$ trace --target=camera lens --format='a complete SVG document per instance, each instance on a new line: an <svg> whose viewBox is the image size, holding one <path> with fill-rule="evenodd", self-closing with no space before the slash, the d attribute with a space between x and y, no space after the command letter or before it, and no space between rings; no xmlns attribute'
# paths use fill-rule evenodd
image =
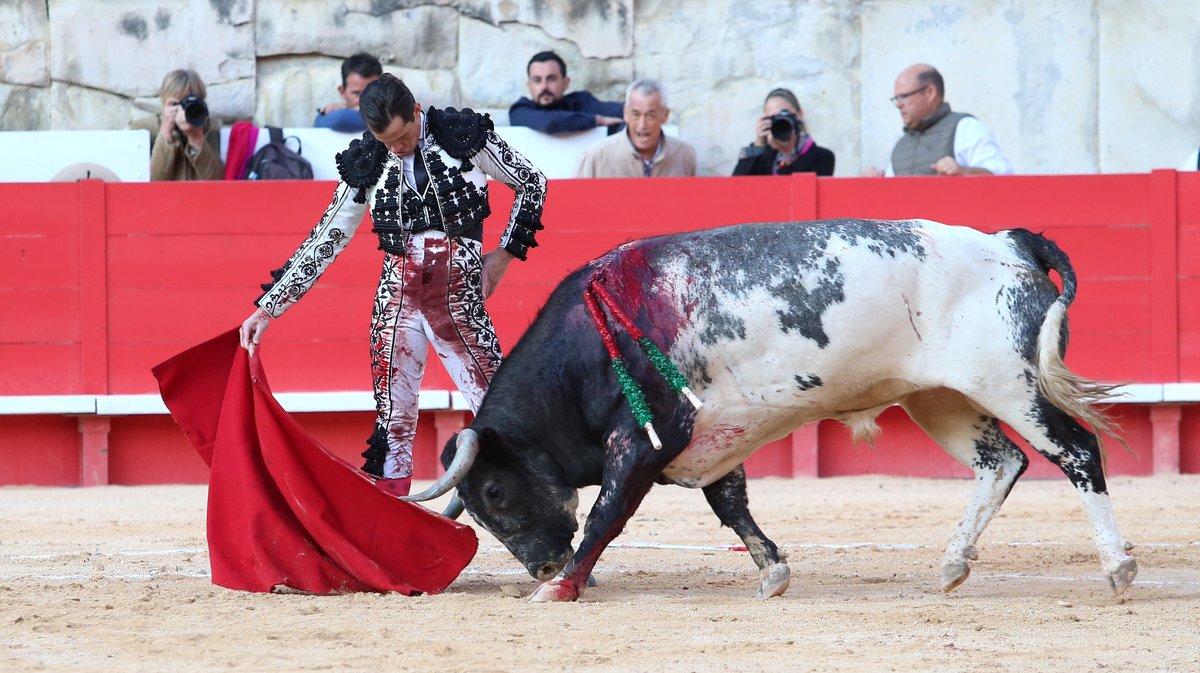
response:
<svg viewBox="0 0 1200 673"><path fill-rule="evenodd" d="M779 142L786 142L790 140L794 132L795 128L794 118L790 115L777 114L771 118L770 132L773 138Z"/></svg>
<svg viewBox="0 0 1200 673"><path fill-rule="evenodd" d="M203 98L195 95L189 95L180 101L179 105L183 109L186 121L190 125L198 128L206 126L209 113L207 106Z"/></svg>

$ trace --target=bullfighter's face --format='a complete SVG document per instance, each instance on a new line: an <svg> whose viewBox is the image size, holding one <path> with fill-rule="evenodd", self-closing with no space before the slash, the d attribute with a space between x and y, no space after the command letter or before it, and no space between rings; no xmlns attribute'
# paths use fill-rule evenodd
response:
<svg viewBox="0 0 1200 673"><path fill-rule="evenodd" d="M414 104L412 120L406 121L399 115L392 117L389 126L381 131L370 130L376 139L395 155L402 158L413 154L416 150L421 137L422 123L420 116L421 109L419 104Z"/></svg>

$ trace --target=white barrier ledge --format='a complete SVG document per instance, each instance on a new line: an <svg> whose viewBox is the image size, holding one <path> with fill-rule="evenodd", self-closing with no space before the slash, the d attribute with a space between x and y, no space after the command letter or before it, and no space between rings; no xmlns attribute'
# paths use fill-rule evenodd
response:
<svg viewBox="0 0 1200 673"><path fill-rule="evenodd" d="M597 128L573 133L545 134L528 128L500 125L495 128L498 135L524 156L550 179L573 178L579 158L589 146L607 136L607 128ZM293 137L298 141L302 156L312 164L315 180L339 180L335 159L336 154L345 150L351 141L359 137L360 133L343 133L324 128L289 127L281 129L285 137ZM221 128L221 157L223 161L227 158L231 127ZM269 143L269 131L264 127L259 129L255 151ZM678 126L664 125L664 132L673 137L678 137ZM294 150L298 147L295 141L288 145Z"/></svg>
<svg viewBox="0 0 1200 673"><path fill-rule="evenodd" d="M86 177L94 177L107 180L114 179L125 182L148 182L150 178L150 133L144 129L132 130L77 130L7 131L0 133L0 176L0 182L30 182L73 181Z"/></svg>
<svg viewBox="0 0 1200 673"><path fill-rule="evenodd" d="M49 395L47 396L0 396L0 415L33 415L56 414L96 414L96 396L88 395Z"/></svg>
<svg viewBox="0 0 1200 673"><path fill-rule="evenodd" d="M166 415L168 411L160 396L153 394L129 394L125 395L56 395L34 396L0 396L0 415L50 415L69 414L111 416L146 415ZM280 393L275 396L285 410L291 413L364 411L376 411L373 395L366 391L334 391L330 392L304 392ZM459 409L469 409L457 391L453 392L463 403L460 407L452 406L452 392L444 390L419 391L418 409L431 411Z"/></svg>
<svg viewBox="0 0 1200 673"><path fill-rule="evenodd" d="M1164 389L1163 402L1176 403L1183 403L1194 402L1200 400L1200 382L1194 382L1190 383L1164 384Z"/></svg>
<svg viewBox="0 0 1200 673"><path fill-rule="evenodd" d="M114 416L139 415L161 415L169 412L157 394L119 394L115 395L62 395L0 396L0 415L49 415L68 414ZM293 392L276 394L277 399L286 411L294 413L375 411L373 395L366 391L330 391L326 392ZM1200 382L1160 384L1132 384L1121 386L1105 402L1119 404L1188 404L1200 402ZM460 392L444 390L422 390L419 395L419 410L444 410L469 411L470 407Z"/></svg>
<svg viewBox="0 0 1200 673"><path fill-rule="evenodd" d="M1128 403L1145 404L1162 403L1165 399L1164 388L1169 385L1181 385L1179 384L1131 384L1117 387L1111 396L1104 401L1108 403Z"/></svg>

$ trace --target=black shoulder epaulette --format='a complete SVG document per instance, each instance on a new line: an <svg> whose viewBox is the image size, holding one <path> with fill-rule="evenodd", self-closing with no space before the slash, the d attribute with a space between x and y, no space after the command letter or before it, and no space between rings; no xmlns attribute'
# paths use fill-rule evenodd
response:
<svg viewBox="0 0 1200 673"><path fill-rule="evenodd" d="M474 112L470 107L459 111L452 107L441 110L431 107L426 111L429 129L438 145L451 156L457 159L466 160L481 151L487 142L487 133L495 128L493 122L488 114Z"/></svg>
<svg viewBox="0 0 1200 673"><path fill-rule="evenodd" d="M342 181L359 190L354 199L356 203L365 203L366 191L378 181L382 173L387 154L387 148L368 131L364 131L362 138L353 140L345 151L338 153L335 158L338 172Z"/></svg>

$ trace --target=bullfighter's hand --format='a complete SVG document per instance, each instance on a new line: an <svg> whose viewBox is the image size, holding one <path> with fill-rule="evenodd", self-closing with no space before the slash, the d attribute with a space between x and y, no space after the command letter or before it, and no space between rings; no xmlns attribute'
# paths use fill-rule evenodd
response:
<svg viewBox="0 0 1200 673"><path fill-rule="evenodd" d="M261 308L257 308L242 324L239 330L240 345L249 351L250 356L253 357L256 347L260 342L263 334L270 325L271 315Z"/></svg>
<svg viewBox="0 0 1200 673"><path fill-rule="evenodd" d="M482 284L483 298L487 299L495 291L513 258L512 254L502 248L498 248L484 255L482 262Z"/></svg>

